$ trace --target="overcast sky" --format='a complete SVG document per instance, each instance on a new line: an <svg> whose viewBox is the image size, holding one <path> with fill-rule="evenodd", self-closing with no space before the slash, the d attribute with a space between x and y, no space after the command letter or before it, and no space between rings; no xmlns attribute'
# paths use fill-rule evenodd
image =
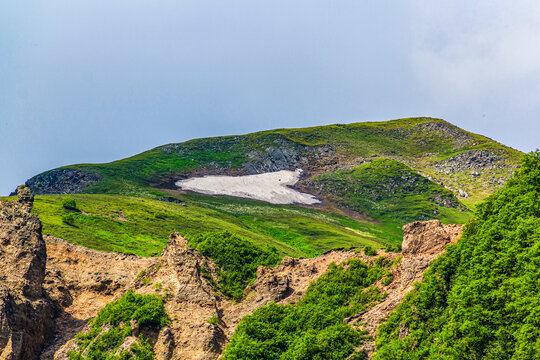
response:
<svg viewBox="0 0 540 360"><path fill-rule="evenodd" d="M0 195L7 194L31 176L52 168L73 163L113 161L162 144L200 137L245 133L265 129L392 119L413 116L440 117L470 131L479 133L525 152L540 147L540 4L537 0L449 1L416 0L406 1L324 1L146 0L25 1L5 0L0 5Z"/></svg>

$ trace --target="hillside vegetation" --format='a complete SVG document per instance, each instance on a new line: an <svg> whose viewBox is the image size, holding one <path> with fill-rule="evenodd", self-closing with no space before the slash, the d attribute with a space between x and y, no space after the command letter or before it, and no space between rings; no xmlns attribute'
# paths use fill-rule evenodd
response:
<svg viewBox="0 0 540 360"><path fill-rule="evenodd" d="M228 230L260 245L274 246L281 255L300 256L315 256L331 249L370 246L378 248L388 245L397 246L401 243L401 225L414 220L439 219L446 223L463 223L471 219L475 204L503 184L517 166L520 153L482 136L467 132L440 119L426 118L412 118L392 121L323 126L299 129L278 129L245 135L199 139L161 146L129 158L104 164L85 164L68 166L39 174L26 182L35 194L49 194L37 198L34 212L41 216L45 232L95 249L154 256L159 254L169 233L175 230L188 237L202 233ZM219 196L208 196L179 192L173 184L177 179L208 174L234 175L251 174L298 168L304 169L304 176L297 188L317 195L323 203L310 208L295 206L277 206L244 199ZM71 193L81 211L61 207L66 193ZM165 197L186 205L156 201Z"/></svg>
<svg viewBox="0 0 540 360"><path fill-rule="evenodd" d="M352 165L374 156L390 157L410 165L413 169L430 175L455 189L464 189L470 194L472 202L478 201L497 186L499 180L509 176L519 161L520 153L485 137L467 132L440 119L424 118L413 118L382 122L371 122L342 125L333 125L299 129L278 129L245 135L198 139L180 143L164 145L129 158L105 164L80 164L52 170L36 176L26 183L34 193L104 193L143 196L161 196L160 188L172 187L173 182L179 178L196 174L250 174L289 169L303 168L308 174L316 174L337 169L343 165ZM483 171L489 169L489 174Z"/></svg>
<svg viewBox="0 0 540 360"><path fill-rule="evenodd" d="M68 351L69 360L151 360L155 358L153 348L144 335L140 334L135 342L128 347L123 347L126 338L133 335L133 327L154 329L155 331L168 324L170 320L164 309L163 300L154 295L140 295L130 291L119 299L107 305L98 313L97 317L89 322L89 329L76 335L77 343L77 350Z"/></svg>
<svg viewBox="0 0 540 360"><path fill-rule="evenodd" d="M424 279L380 328L378 334L376 359L538 359L540 352L540 238L540 151L524 156L521 169L503 188L478 206L478 218L468 224L463 236L456 245L449 246L446 253L436 260L425 275Z"/></svg>
<svg viewBox="0 0 540 360"><path fill-rule="evenodd" d="M256 278L257 266L273 266L279 263L281 259L277 251L274 247L260 247L225 230L225 232L200 234L192 238L189 244L191 247L195 248L202 254L211 258L220 269L218 273L218 284L214 284L213 278L207 274L206 278L214 285L214 290L219 289L224 295L239 301L243 298L245 287ZM201 271L206 274L204 267Z"/></svg>
<svg viewBox="0 0 540 360"><path fill-rule="evenodd" d="M343 207L365 213L377 220L395 224L399 231L404 223L420 220L426 220L437 218L444 222L453 223L462 223L471 218L471 213L465 208L451 191L421 175L415 172L403 163L389 159L378 159L349 169L338 170L311 178L308 185L320 192L327 194L327 197Z"/></svg>
<svg viewBox="0 0 540 360"><path fill-rule="evenodd" d="M294 360L321 359L332 359L339 360L348 358L362 342L363 334L343 322L344 318L365 310L369 305L382 299L383 295L374 284L388 273L389 262L380 257L373 266L369 266L357 259L353 259L339 266L332 264L324 275L310 285L303 299L296 305L279 305L273 304L260 308L242 320L224 353L224 359L235 360L289 359ZM351 359L362 359L364 354L358 353Z"/></svg>
<svg viewBox="0 0 540 360"><path fill-rule="evenodd" d="M43 232L97 250L127 253L143 256L158 256L164 247L170 234L176 231L189 239L199 234L211 232L229 231L258 245L275 247L281 256L312 257L335 248L363 247L367 245L377 248L399 243L399 235L382 227L366 222L357 221L343 215L293 205L277 206L256 201L231 198L217 198L193 194L179 196L183 204L140 198L116 195L100 195L74 194L70 195L42 195L35 198L33 212L38 214L43 224ZM73 199L76 209L65 207L65 199Z"/></svg>

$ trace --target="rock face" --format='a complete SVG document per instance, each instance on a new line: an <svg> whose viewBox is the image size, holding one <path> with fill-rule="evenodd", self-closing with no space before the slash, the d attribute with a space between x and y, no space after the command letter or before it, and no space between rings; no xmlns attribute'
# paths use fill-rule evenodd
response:
<svg viewBox="0 0 540 360"><path fill-rule="evenodd" d="M0 202L0 282L0 360L31 360L37 358L43 346L53 333L53 324L54 308L52 303L44 293L42 284L45 276L46 262L46 247L41 234L41 224L37 216L30 213L33 201L33 196L28 188L18 187L18 201Z"/></svg>
<svg viewBox="0 0 540 360"><path fill-rule="evenodd" d="M405 259L409 258L413 258L417 256L426 257L439 254L444 250L444 246L457 240L461 233L462 225L444 225L438 220L432 220L423 222L419 221L407 224L403 226L403 235L402 252Z"/></svg>
<svg viewBox="0 0 540 360"><path fill-rule="evenodd" d="M61 239L48 236L44 236L47 248L47 262L44 289L60 309L55 320L56 328L54 339L39 357L43 360L52 360L56 353L56 359L67 358L66 351L58 351L76 334L82 330L89 320L95 315L106 305L117 298L136 285L137 276L141 271L158 263L159 258L144 258L131 255L101 252L70 243Z"/></svg>
<svg viewBox="0 0 540 360"><path fill-rule="evenodd" d="M89 186L96 183L101 180L103 176L93 171L67 168L59 168L38 175L30 179L26 182L26 186L29 187L34 194L63 194L80 193Z"/></svg>

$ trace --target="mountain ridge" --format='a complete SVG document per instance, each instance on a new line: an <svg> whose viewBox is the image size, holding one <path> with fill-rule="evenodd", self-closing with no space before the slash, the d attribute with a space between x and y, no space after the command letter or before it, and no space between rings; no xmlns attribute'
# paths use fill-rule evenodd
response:
<svg viewBox="0 0 540 360"><path fill-rule="evenodd" d="M445 174L448 167L444 161L449 159L459 163L473 158L472 170L477 172L487 165L497 164L504 174L497 175L495 181L502 177L508 177L516 166L521 153L485 137L465 131L441 119L425 118L409 118L388 121L330 125L305 128L268 130L247 134L195 139L180 143L165 144L127 158L103 164L77 164L50 170L32 177L26 184L35 194L56 193L110 193L131 194L150 193L157 193L159 188L174 188L174 181L180 178L198 175L244 175L302 168L308 177L329 170L356 165L376 157L387 157L406 163L418 171L423 171L429 176L457 189L461 183ZM461 171L460 176L475 183L474 177ZM463 153L471 155L456 161L455 156ZM462 180L463 191L467 192L468 185ZM477 191L468 189L473 197Z"/></svg>

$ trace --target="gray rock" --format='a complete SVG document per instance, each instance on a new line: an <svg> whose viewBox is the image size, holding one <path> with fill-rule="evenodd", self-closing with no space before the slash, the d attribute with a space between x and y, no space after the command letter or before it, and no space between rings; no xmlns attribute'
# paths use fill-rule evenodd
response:
<svg viewBox="0 0 540 360"><path fill-rule="evenodd" d="M89 186L98 182L104 177L94 171L69 168L60 168L45 172L27 180L26 184L34 194L63 194L80 193Z"/></svg>

